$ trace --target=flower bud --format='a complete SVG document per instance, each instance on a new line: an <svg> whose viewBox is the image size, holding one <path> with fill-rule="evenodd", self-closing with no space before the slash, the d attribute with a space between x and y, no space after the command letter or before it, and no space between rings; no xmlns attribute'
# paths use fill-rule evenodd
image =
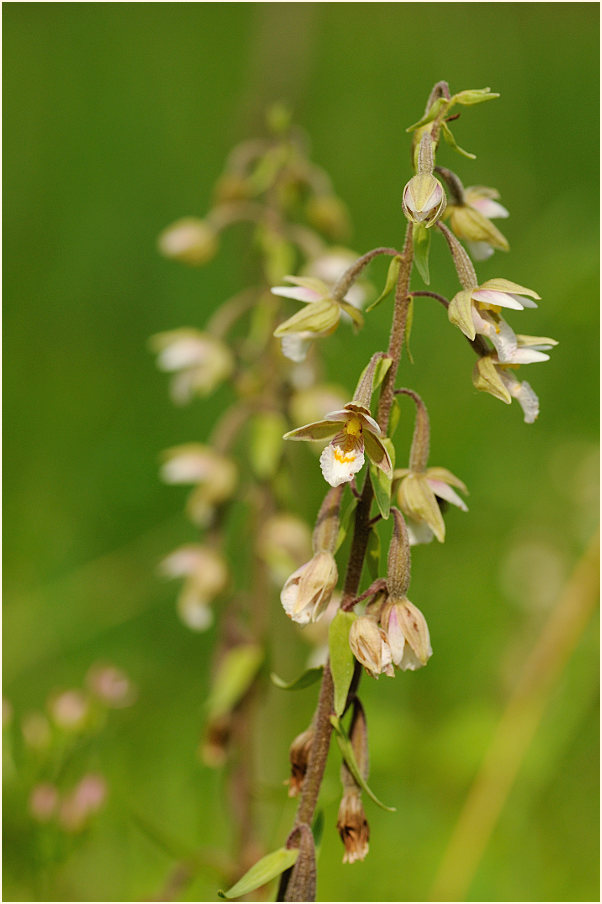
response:
<svg viewBox="0 0 602 904"><path fill-rule="evenodd" d="M345 848L343 863L351 863L365 859L369 849L370 830L365 814L361 798L361 793L357 787L348 787L344 791L339 810L337 824L338 831Z"/></svg>
<svg viewBox="0 0 602 904"><path fill-rule="evenodd" d="M446 207L446 196L441 183L430 173L417 173L406 185L403 192L402 203L404 214L411 222L422 223L428 228L435 224L441 217Z"/></svg>
<svg viewBox="0 0 602 904"><path fill-rule="evenodd" d="M395 666L402 670L415 670L425 665L432 654L429 631L425 618L418 608L405 598L398 599L391 597L384 606L381 615L381 622L385 631L392 654L392 660Z"/></svg>
<svg viewBox="0 0 602 904"><path fill-rule="evenodd" d="M207 221L192 217L188 217L177 220L169 226L159 235L158 242L159 251L166 257L194 266L198 266L206 263L214 257L218 248L218 242L216 232Z"/></svg>
<svg viewBox="0 0 602 904"><path fill-rule="evenodd" d="M300 792L307 769L309 757L315 734L314 726L312 725L296 737L292 743L289 752L289 756L291 764L291 775L288 783L289 785L288 796L292 798L297 796Z"/></svg>
<svg viewBox="0 0 602 904"><path fill-rule="evenodd" d="M285 611L289 617L300 624L305 624L311 621L316 621L327 607L338 579L338 573L335 560L331 552L322 551L315 554L313 558L294 572L287 580L281 592L281 601Z"/></svg>
<svg viewBox="0 0 602 904"><path fill-rule="evenodd" d="M361 616L352 623L349 635L349 643L353 654L371 676L375 678L384 673L390 677L394 677L394 670L392 664L392 655L385 632L379 628L375 619L369 616Z"/></svg>
<svg viewBox="0 0 602 904"><path fill-rule="evenodd" d="M339 198L333 195L321 195L312 197L307 203L306 208L307 217L312 226L332 239L337 240L344 239L350 233L350 226L347 208Z"/></svg>
<svg viewBox="0 0 602 904"><path fill-rule="evenodd" d="M37 785L33 788L29 796L28 803L28 809L30 814L37 822L44 823L49 822L55 814L59 799L58 789L52 784L46 782Z"/></svg>

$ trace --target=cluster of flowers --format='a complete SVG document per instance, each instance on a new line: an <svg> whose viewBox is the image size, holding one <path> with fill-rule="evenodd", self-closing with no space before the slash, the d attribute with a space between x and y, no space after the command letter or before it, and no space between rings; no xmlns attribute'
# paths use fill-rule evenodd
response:
<svg viewBox="0 0 602 904"><path fill-rule="evenodd" d="M25 713L17 726L10 702L3 700L3 714L4 726L11 734L8 747L12 748L12 730L20 728L25 759L22 767L30 785L27 805L30 816L36 823L54 825L65 832L75 834L84 830L105 802L108 791L106 779L98 772L86 771L74 785L65 785L62 776L64 766L81 746L83 740L91 739L102 731L109 710L127 708L135 702L137 691L127 674L116 666L104 663L95 663L88 671L84 687L52 692L47 699L46 712L38 710Z"/></svg>

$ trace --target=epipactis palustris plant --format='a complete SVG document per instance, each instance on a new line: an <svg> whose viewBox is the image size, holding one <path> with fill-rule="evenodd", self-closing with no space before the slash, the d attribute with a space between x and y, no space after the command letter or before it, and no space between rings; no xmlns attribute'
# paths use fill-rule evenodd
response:
<svg viewBox="0 0 602 904"><path fill-rule="evenodd" d="M422 117L411 127L413 174L401 192L401 207L407 223L402 248L378 247L358 257L346 248L327 246L323 236L340 240L347 229L345 209L325 173L308 160L305 138L292 128L283 109L270 112L271 139L244 143L232 153L218 187L216 206L204 220L182 219L162 233L159 246L165 255L196 266L214 256L224 227L243 220L251 221L264 278L223 304L203 331L190 328L161 333L152 340L160 368L172 374L172 395L177 404L208 395L227 382L235 396L207 442L172 448L164 455L163 476L168 483L193 485L186 511L202 532L202 541L177 549L162 563L165 575L185 579L178 603L181 618L193 629L206 630L221 599L222 613L202 756L209 765L233 764L233 815L239 823L239 841L230 872L238 880L223 896L240 898L280 875L278 901L313 901L316 895L316 808L333 733L341 755L342 794L337 825L347 864L366 858L370 834L364 803L366 797L382 806L368 786L368 728L359 693L362 674L375 678L426 667L433 652L425 614L408 598L412 545L445 540L447 504L466 511L464 483L446 468L429 462L430 422L424 401L412 388L396 388L399 365L417 299L436 298L477 354L472 376L474 386L507 403L517 400L527 424L539 416L539 400L528 382L518 377L519 366L547 360L555 340L515 333L504 314L537 307L539 294L502 276L480 282L472 264L510 246L492 220L509 216L494 187L464 186L456 172L435 162L443 142L467 159L475 156L459 148L450 127L461 109L497 98L488 88L450 93L446 81L435 84ZM299 799L294 824L282 847L264 856L253 828L252 769L247 752L269 635L269 584L278 584L284 613L303 630L327 644L323 660L288 687L292 689L321 680L315 715L290 746L291 774L287 793ZM389 348L371 354L351 398L340 388L323 383L316 348L338 328L361 330L366 313L393 295ZM298 474L286 455L283 439L323 444L319 465L328 489L311 537L307 528L291 511ZM431 235L443 236L460 283L451 301L430 290L410 289L414 268L428 286ZM242 499L254 540L243 585L229 567L223 527ZM379 566L375 525L386 519L392 524L386 571L359 593L364 565ZM414 434L406 460L391 438L406 395L414 404ZM366 309L365 268L380 255L391 259L383 291ZM347 531L351 534L347 563L336 560Z"/></svg>

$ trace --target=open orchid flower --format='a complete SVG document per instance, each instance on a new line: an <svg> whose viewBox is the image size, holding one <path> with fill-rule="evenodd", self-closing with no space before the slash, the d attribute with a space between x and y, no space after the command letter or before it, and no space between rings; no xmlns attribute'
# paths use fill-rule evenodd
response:
<svg viewBox="0 0 602 904"><path fill-rule="evenodd" d="M484 356L479 359L473 372L473 383L477 389L488 392L509 405L514 397L523 409L525 423L532 423L537 419L539 412L539 399L528 382L519 380L516 375L517 368L521 365L549 360L549 356L546 352L558 343L549 337L535 337L518 334L516 349L501 360L499 354Z"/></svg>
<svg viewBox="0 0 602 904"><path fill-rule="evenodd" d="M464 511L468 510L465 503L452 487L456 487L464 493L468 492L464 483L447 469L440 467L431 467L420 473L405 469L396 469L394 476L397 479L401 478L397 496L398 504L405 516L410 545L414 545L431 542L434 536L442 543L445 538L445 524L438 501L440 499L452 504Z"/></svg>
<svg viewBox="0 0 602 904"><path fill-rule="evenodd" d="M332 290L323 280L313 277L302 277L288 276L284 278L294 286L278 286L271 289L273 294L302 302L307 306L279 325L274 332L274 336L281 339L283 355L297 362L304 360L312 340L329 335L337 328L342 312L348 313L356 327L363 325L363 317L354 305L344 299L339 300L332 297Z"/></svg>
<svg viewBox="0 0 602 904"><path fill-rule="evenodd" d="M508 211L496 200L499 196L497 190L481 186L472 186L465 189L463 193L463 203L449 203L446 213L449 217L452 230L459 239L465 240L472 257L476 260L484 260L492 256L495 250L509 250L509 245L505 237L489 220L509 217Z"/></svg>
<svg viewBox="0 0 602 904"><path fill-rule="evenodd" d="M327 414L324 420L300 427L284 435L284 439L315 441L333 438L323 451L320 460L322 472L327 482L334 487L350 481L363 466L366 453L371 460L389 476L392 472L392 464L388 453L381 440L382 433L379 426L367 409L352 402L346 405L343 409Z"/></svg>

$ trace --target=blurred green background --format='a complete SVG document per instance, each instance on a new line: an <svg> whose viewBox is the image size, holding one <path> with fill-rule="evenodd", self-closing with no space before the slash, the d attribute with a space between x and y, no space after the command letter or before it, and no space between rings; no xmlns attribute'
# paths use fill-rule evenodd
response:
<svg viewBox="0 0 602 904"><path fill-rule="evenodd" d="M431 464L447 466L470 486L470 514L450 513L447 542L415 550L411 597L428 616L435 655L425 671L363 684L372 745L372 787L398 811L393 816L367 804L373 842L366 862L343 868L336 831L337 765L332 758L324 791L326 828L319 869L320 900L426 900L467 792L525 658L596 527L598 506L598 4L521 4L256 3L252 4L8 4L4 6L4 148L5 552L4 689L17 721L56 689L80 686L91 663L109 660L125 670L139 688L137 704L113 715L86 761L109 779L108 803L87 833L48 870L48 853L25 810L26 778L5 767L5 900L145 900L158 896L175 861L141 831L132 814L139 814L190 849L229 845L223 778L200 764L196 756L214 631L196 636L181 625L174 612L175 586L156 579L157 559L194 535L181 512L182 494L160 484L156 470L161 449L207 435L222 403L219 397L175 410L145 345L150 334L184 325L203 326L210 312L243 283L246 257L244 229L205 270L193 271L163 260L155 253L157 232L179 216L205 213L225 156L234 143L262 132L265 105L284 98L312 139L314 159L328 170L356 225L351 244L357 251L402 241L401 188L409 176L409 140L403 129L420 116L432 84L443 77L454 91L489 85L502 99L464 112L454 134L478 159L466 161L444 148L440 163L456 168L466 184L496 185L512 217L501 225L513 249L477 267L481 279L501 275L538 290L543 302L511 320L515 328L560 340L550 362L527 374L540 396L542 413L534 426L523 425L520 409L472 390L473 355L433 301L420 306L413 329L414 366L405 363L401 378L424 395L432 420ZM598 781L597 626L590 621L571 660L551 688L539 726L471 886L467 900L593 900L598 898ZM314 687L291 698L273 688L263 713L260 801L265 844L280 846L295 812L283 789L289 740L307 725L315 698ZM367 352L386 345L389 312L382 304L357 341L340 329L325 347L329 376L352 389ZM441 242L433 247L432 287L451 298L456 279ZM299 512L311 520L323 489L317 467L303 475ZM202 871L183 893L186 900L215 900L219 879ZM275 663L291 678L305 653L279 649ZM294 637L275 599L272 614L284 645ZM410 441L410 424L399 430L399 443ZM19 762L19 739L8 745Z"/></svg>

